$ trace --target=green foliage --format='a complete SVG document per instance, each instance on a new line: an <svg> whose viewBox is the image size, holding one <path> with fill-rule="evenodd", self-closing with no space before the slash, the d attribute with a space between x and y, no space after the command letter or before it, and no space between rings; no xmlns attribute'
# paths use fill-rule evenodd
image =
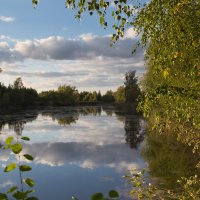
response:
<svg viewBox="0 0 200 200"><path fill-rule="evenodd" d="M33 187L35 184L33 180L29 178L25 179L24 181L29 187Z"/></svg>
<svg viewBox="0 0 200 200"><path fill-rule="evenodd" d="M99 22L102 27L103 25L103 28L107 28L108 24L107 22L107 18L113 18L114 24L113 22L112 27L114 31L114 33L112 37L112 42L116 42L119 38L124 36L125 29L129 26L132 25L132 19L137 10L140 6L140 4L136 0L133 5L133 1L130 2L126 0L115 0L114 3L114 7L113 4L112 6L110 1L102 0L98 1L94 0L90 1L86 0L66 0L66 8L73 9L71 10L76 10L77 12L75 16L78 19L80 19L83 13L87 11L90 15L94 15L92 14L95 13L99 16Z"/></svg>
<svg viewBox="0 0 200 200"><path fill-rule="evenodd" d="M118 87L116 92L114 94L116 104L117 103L135 103L137 100L140 93L140 89L138 83L138 81L136 75L136 71L130 71L126 73L125 76L124 86L122 86Z"/></svg>
<svg viewBox="0 0 200 200"><path fill-rule="evenodd" d="M119 86L114 94L115 102L118 103L124 103L125 101L125 90L124 86Z"/></svg>
<svg viewBox="0 0 200 200"><path fill-rule="evenodd" d="M169 199L188 200L198 200L200 196L200 180L196 175L188 178L182 177L178 182L180 186L179 190L174 189L170 190L162 189L156 187L155 185L148 182L146 177L145 176L145 170L137 172L133 168L128 175L124 176L129 183L132 187L130 194L132 199L143 200L165 200Z"/></svg>
<svg viewBox="0 0 200 200"><path fill-rule="evenodd" d="M5 194L1 193L0 194L0 199L3 200L8 200L7 196Z"/></svg>
<svg viewBox="0 0 200 200"><path fill-rule="evenodd" d="M5 167L4 172L9 172L15 169L16 167L16 163L10 163L9 165Z"/></svg>
<svg viewBox="0 0 200 200"><path fill-rule="evenodd" d="M79 100L79 96L78 92L75 87L66 85L63 85L58 87L57 91L51 90L50 91L42 92L39 94L40 98L40 102L41 100L42 104L44 104L48 105L48 104L57 106L62 105L72 105L77 104Z"/></svg>
<svg viewBox="0 0 200 200"><path fill-rule="evenodd" d="M34 105L53 106L66 106L82 104L86 104L109 103L123 103L128 102L136 98L138 89L137 80L135 76L135 72L128 72L125 77L128 79L124 82L126 83L125 89L120 86L115 93L109 89L103 96L100 91L96 92L96 91L91 92L85 91L79 92L75 86L66 85L66 84L59 86L57 90L42 91L42 92L38 94L37 91L31 88L26 88L23 84L21 78L17 78L14 82L14 84L7 87L0 83L0 107L16 107L20 106L22 107ZM28 138L21 138L24 140L28 140ZM127 101L125 96L129 99Z"/></svg>
<svg viewBox="0 0 200 200"><path fill-rule="evenodd" d="M141 9L134 21L133 25L142 33L142 37L141 41L144 46L146 45L147 72L143 82L143 92L144 92L139 105L139 109L143 112L148 121L149 128L152 128L160 133L173 134L181 141L193 147L193 151L200 153L199 147L200 143L200 101L199 103L200 97L200 78L199 73L200 59L199 55L200 51L199 39L200 19L200 4L198 0L181 0L177 1L173 0L163 0L159 1L153 0L142 9Z"/></svg>
<svg viewBox="0 0 200 200"><path fill-rule="evenodd" d="M19 188L16 186L14 186L10 188L7 192L7 194L12 193Z"/></svg>
<svg viewBox="0 0 200 200"><path fill-rule="evenodd" d="M105 196L101 193L96 193L92 195L91 200L107 200L118 199L119 195L119 193L115 190L111 190L110 192L109 190L108 196L110 197L103 197Z"/></svg>
<svg viewBox="0 0 200 200"><path fill-rule="evenodd" d="M20 165L19 167L20 171L24 172L31 171L33 169L29 166L25 165Z"/></svg>
<svg viewBox="0 0 200 200"><path fill-rule="evenodd" d="M18 143L17 143L11 146L11 148L13 153L18 154L22 151L22 145Z"/></svg>
<svg viewBox="0 0 200 200"><path fill-rule="evenodd" d="M27 160L32 161L33 161L33 157L32 156L28 154L25 154L23 155Z"/></svg>
<svg viewBox="0 0 200 200"><path fill-rule="evenodd" d="M37 91L31 88L27 88L23 86L22 80L21 78L17 78L14 82L13 85L10 85L7 87L0 83L0 108L3 107L12 107L23 106L27 106L34 105L37 100L38 100L38 96Z"/></svg>
<svg viewBox="0 0 200 200"><path fill-rule="evenodd" d="M108 103L113 103L115 101L114 96L114 92L110 90L106 92L102 97L102 101Z"/></svg>
<svg viewBox="0 0 200 200"><path fill-rule="evenodd" d="M40 200L36 197L29 197L25 200Z"/></svg>
<svg viewBox="0 0 200 200"><path fill-rule="evenodd" d="M129 103L132 103L136 101L140 93L140 89L137 83L137 78L135 74L136 74L136 71L130 71L125 74L125 83L124 81L125 89L125 101Z"/></svg>
<svg viewBox="0 0 200 200"><path fill-rule="evenodd" d="M191 199L197 200L200 199L200 180L197 175L193 176L192 176L188 178L182 177L180 181L179 179L178 182L180 185L182 189L182 193L180 194L175 193L177 194L175 194L172 192L171 191L170 196L175 197L178 199L190 200Z"/></svg>
<svg viewBox="0 0 200 200"><path fill-rule="evenodd" d="M109 197L112 198L118 198L119 196L118 192L114 190L111 190L109 193Z"/></svg>
<svg viewBox="0 0 200 200"><path fill-rule="evenodd" d="M6 145L10 145L12 142L14 138L12 137L8 137L5 142Z"/></svg>
<svg viewBox="0 0 200 200"><path fill-rule="evenodd" d="M23 149L22 145L19 142L18 134L17 136L17 141L15 142L13 137L8 137L5 142L4 149L11 149L12 152L16 155L18 159L18 163L11 163L7 166L5 167L4 172L10 172L18 168L19 172L21 185L21 189L18 188L18 186L14 186L8 189L7 193L6 194L0 193L0 199L4 200L10 199L9 196L10 194L14 199L31 200L38 200L38 198L36 197L29 197L30 194L34 192L34 190L24 190L24 188L23 181L28 187L32 188L35 184L34 181L30 178L26 178L24 181L22 178L22 172L27 172L32 170L32 168L30 166L21 164L21 153ZM23 157L30 161L34 160L32 156L28 154L24 154ZM21 140L29 141L30 139L27 137L21 137Z"/></svg>
<svg viewBox="0 0 200 200"><path fill-rule="evenodd" d="M104 197L102 193L96 193L92 195L91 200L104 200Z"/></svg>
<svg viewBox="0 0 200 200"><path fill-rule="evenodd" d="M28 137L21 137L21 139L26 141L30 141L30 138Z"/></svg>

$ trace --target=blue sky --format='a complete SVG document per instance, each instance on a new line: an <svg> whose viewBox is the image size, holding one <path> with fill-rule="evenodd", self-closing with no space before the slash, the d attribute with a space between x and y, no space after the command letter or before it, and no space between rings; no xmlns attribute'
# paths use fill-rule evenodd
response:
<svg viewBox="0 0 200 200"><path fill-rule="evenodd" d="M109 89L115 90L118 86L123 84L124 73L130 70L136 70L139 77L144 73L143 60L143 53L140 49L136 55L131 55L131 49L136 39L133 29L128 29L123 40L120 40L115 47L110 48L110 37L112 30L109 26L105 31L100 25L97 16L92 16L84 15L80 22L74 18L74 13L66 9L64 5L65 1L61 0L41 0L35 10L32 6L31 0L1 0L0 13L0 68L4 69L0 76L0 81L6 85L11 84L18 77L22 77L23 81L26 86L36 88L38 91L51 89L55 89L62 84L74 85L80 90L100 90L104 92ZM108 19L108 25L112 23L112 19Z"/></svg>

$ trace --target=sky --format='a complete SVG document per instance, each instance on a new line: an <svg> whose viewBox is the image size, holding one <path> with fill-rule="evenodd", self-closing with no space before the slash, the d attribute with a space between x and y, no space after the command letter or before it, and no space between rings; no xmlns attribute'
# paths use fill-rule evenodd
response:
<svg viewBox="0 0 200 200"><path fill-rule="evenodd" d="M35 10L30 0L0 0L1 4L0 9L0 67L3 71L0 74L0 81L6 85L12 84L17 77L21 77L25 86L34 88L40 91L56 89L58 86L63 84L75 86L81 91L85 90L89 91L100 90L104 93L105 91L110 89L114 90L118 87L123 84L125 73L131 70L136 70L139 79L144 72L143 52L140 48L134 56L131 52L134 42L138 39L133 29L128 28L123 39L117 42L116 46L110 47L110 37L113 32L111 28L113 22L112 19L108 19L108 28L105 30L100 26L98 18L94 15L91 17L86 13L80 21L76 20L72 11L65 9L65 0L41 0Z"/></svg>

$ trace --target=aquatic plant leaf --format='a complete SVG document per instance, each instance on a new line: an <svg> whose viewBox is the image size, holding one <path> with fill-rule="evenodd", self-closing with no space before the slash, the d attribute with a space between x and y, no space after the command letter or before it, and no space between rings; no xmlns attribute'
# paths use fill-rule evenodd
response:
<svg viewBox="0 0 200 200"><path fill-rule="evenodd" d="M9 165L5 167L4 172L9 172L15 169L16 167L16 163L13 163L9 164Z"/></svg>
<svg viewBox="0 0 200 200"><path fill-rule="evenodd" d="M22 151L22 145L18 143L15 144L11 146L13 147L11 147L13 152L13 153L18 154Z"/></svg>
<svg viewBox="0 0 200 200"><path fill-rule="evenodd" d="M14 193L13 196L15 199L25 199L27 197L27 193L25 192L18 191Z"/></svg>
<svg viewBox="0 0 200 200"><path fill-rule="evenodd" d="M102 193L96 193L92 195L91 200L105 200L105 199Z"/></svg>
<svg viewBox="0 0 200 200"><path fill-rule="evenodd" d="M21 169L19 170L23 172L30 171L33 169L29 166L25 165L22 165L19 167Z"/></svg>
<svg viewBox="0 0 200 200"><path fill-rule="evenodd" d="M0 194L0 199L3 200L8 200L7 196L5 194L1 193Z"/></svg>
<svg viewBox="0 0 200 200"><path fill-rule="evenodd" d="M7 192L7 194L12 193L19 188L16 186L14 186L10 188Z"/></svg>
<svg viewBox="0 0 200 200"><path fill-rule="evenodd" d="M24 200L40 200L36 197L29 197Z"/></svg>
<svg viewBox="0 0 200 200"><path fill-rule="evenodd" d="M110 190L112 191L109 191L109 197L112 198L118 198L119 196L118 192L114 190Z"/></svg>
<svg viewBox="0 0 200 200"><path fill-rule="evenodd" d="M32 156L28 154L24 154L23 156L28 160L33 161L33 157Z"/></svg>
<svg viewBox="0 0 200 200"><path fill-rule="evenodd" d="M28 185L28 186L33 187L35 184L33 180L29 178L27 178L27 180L26 178L24 182Z"/></svg>
<svg viewBox="0 0 200 200"><path fill-rule="evenodd" d="M21 137L21 139L26 141L30 141L30 138L28 137Z"/></svg>
<svg viewBox="0 0 200 200"><path fill-rule="evenodd" d="M5 142L6 145L7 143L7 145L11 144L14 138L12 137L8 137Z"/></svg>

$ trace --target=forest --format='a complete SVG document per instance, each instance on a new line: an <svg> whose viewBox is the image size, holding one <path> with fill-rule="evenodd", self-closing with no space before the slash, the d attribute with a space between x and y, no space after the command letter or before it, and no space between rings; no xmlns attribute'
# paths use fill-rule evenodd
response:
<svg viewBox="0 0 200 200"><path fill-rule="evenodd" d="M140 89L137 81L136 72L134 71L130 71L125 74L124 85L118 87L116 91L108 90L104 95L99 91L87 92L89 91L83 91L79 92L75 86L66 85L66 84L59 86L57 90L41 91L43 92L38 93L35 89L24 86L22 79L19 77L15 80L13 84L7 87L0 83L0 107L4 108L20 107L43 106L60 106L83 105L94 105L98 103L136 103L138 97L140 93Z"/></svg>

